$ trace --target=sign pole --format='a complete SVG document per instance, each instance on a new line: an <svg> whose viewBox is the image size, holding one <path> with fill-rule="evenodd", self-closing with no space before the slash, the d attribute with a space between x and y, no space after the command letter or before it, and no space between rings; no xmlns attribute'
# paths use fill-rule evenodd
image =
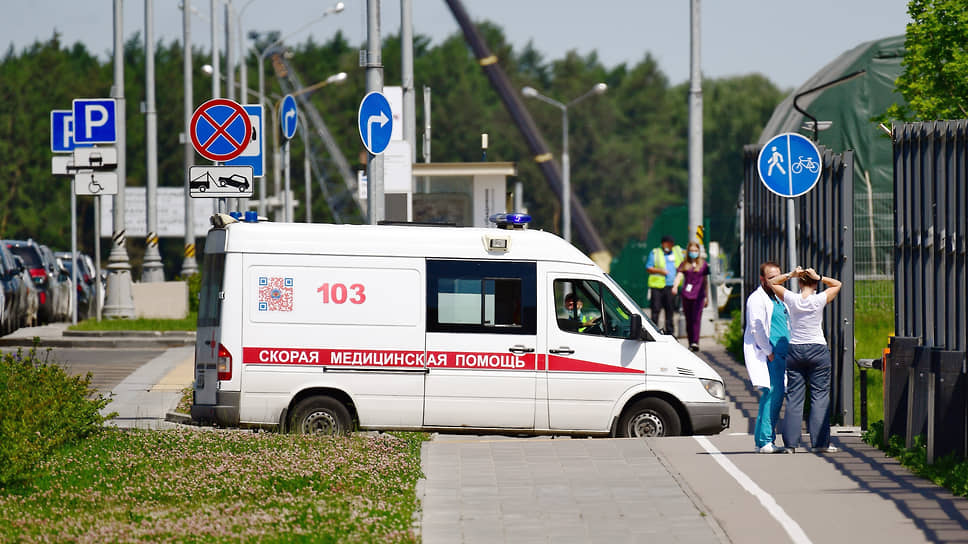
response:
<svg viewBox="0 0 968 544"><path fill-rule="evenodd" d="M95 234L94 238L95 258L95 268L94 273L96 318L99 323L101 321L102 315L101 295L102 289L100 274L101 264L101 246L100 242L101 232L101 213L102 197L99 195L95 197Z"/></svg>
<svg viewBox="0 0 968 544"><path fill-rule="evenodd" d="M366 93L376 92L383 93L383 72L380 36L380 0L367 0L367 36L366 67ZM381 154L371 155L368 164L367 178L368 182L368 211L367 218L369 224L376 225L385 218L384 173L384 162Z"/></svg>
<svg viewBox="0 0 968 544"><path fill-rule="evenodd" d="M790 270L794 269L798 266L797 262L796 233L796 212L794 198L787 198L787 204L788 256L790 264ZM794 292L798 292L798 281L795 279L791 285Z"/></svg>
<svg viewBox="0 0 968 544"><path fill-rule="evenodd" d="M134 318L134 311L130 270L131 269L125 244L125 230L124 199L126 175L125 118L124 84L123 29L122 0L114 0L114 82L112 95L116 101L117 133L116 144L118 151L117 176L118 180L118 192L114 197L113 232L113 244L108 267L109 272L105 315L114 318Z"/></svg>
<svg viewBox="0 0 968 544"><path fill-rule="evenodd" d="M72 175L71 180L71 241L72 269L71 273L72 281L71 297L72 315L72 324L76 326L78 313L77 302L77 276L78 264L77 241L77 206L76 204L77 198L74 185L76 180Z"/></svg>
<svg viewBox="0 0 968 544"><path fill-rule="evenodd" d="M283 144L284 162L284 222L292 222L292 217L293 213L290 192L291 187L290 168L290 143L289 139L285 139Z"/></svg>

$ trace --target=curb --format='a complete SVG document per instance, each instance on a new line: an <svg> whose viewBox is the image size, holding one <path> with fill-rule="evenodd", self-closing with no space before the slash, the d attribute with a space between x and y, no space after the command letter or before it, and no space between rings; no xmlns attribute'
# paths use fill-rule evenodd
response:
<svg viewBox="0 0 968 544"><path fill-rule="evenodd" d="M170 422L185 425L193 425L192 419L190 415L170 411L166 413L164 420Z"/></svg>
<svg viewBox="0 0 968 544"><path fill-rule="evenodd" d="M156 337L103 337L81 338L46 338L36 337L28 338L24 337L18 338L0 338L0 347L6 347L75 348L165 348L191 346L195 344L195 337L170 337L158 336Z"/></svg>
<svg viewBox="0 0 968 544"><path fill-rule="evenodd" d="M196 336L196 331L152 331L130 330L106 331L77 331L65 330L62 334L66 337L91 338L158 338L189 339L193 342Z"/></svg>

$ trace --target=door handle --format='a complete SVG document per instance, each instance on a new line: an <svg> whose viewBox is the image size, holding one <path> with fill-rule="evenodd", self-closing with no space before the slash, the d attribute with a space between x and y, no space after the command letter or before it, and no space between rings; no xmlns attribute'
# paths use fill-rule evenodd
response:
<svg viewBox="0 0 968 544"><path fill-rule="evenodd" d="M549 349L549 353L559 355L570 355L576 351L566 346L562 346L557 349Z"/></svg>
<svg viewBox="0 0 968 544"><path fill-rule="evenodd" d="M509 348L509 352L516 354L534 353L535 349L533 348L529 348L522 345L516 345Z"/></svg>

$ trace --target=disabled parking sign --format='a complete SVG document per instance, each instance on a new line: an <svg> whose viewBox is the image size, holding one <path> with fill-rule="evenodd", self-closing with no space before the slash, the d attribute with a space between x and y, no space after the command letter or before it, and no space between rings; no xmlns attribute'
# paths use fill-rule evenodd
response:
<svg viewBox="0 0 968 544"><path fill-rule="evenodd" d="M772 138L762 147L757 161L759 177L766 187L772 192L783 197L797 197L809 192L819 180L822 169L821 159L819 149L811 140L797 133L783 133Z"/></svg>

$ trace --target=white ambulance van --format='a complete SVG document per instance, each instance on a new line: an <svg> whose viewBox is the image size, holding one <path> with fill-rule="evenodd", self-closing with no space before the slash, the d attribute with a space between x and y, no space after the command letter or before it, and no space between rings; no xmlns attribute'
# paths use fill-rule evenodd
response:
<svg viewBox="0 0 968 544"><path fill-rule="evenodd" d="M459 431L629 437L719 433L730 424L722 377L672 337L662 335L631 298L592 261L558 236L536 230L415 226L375 226L241 222L219 215L207 236L197 335L193 418L226 426L260 426L295 432L342 433L358 429ZM522 219L510 213L501 223L512 225Z"/></svg>

